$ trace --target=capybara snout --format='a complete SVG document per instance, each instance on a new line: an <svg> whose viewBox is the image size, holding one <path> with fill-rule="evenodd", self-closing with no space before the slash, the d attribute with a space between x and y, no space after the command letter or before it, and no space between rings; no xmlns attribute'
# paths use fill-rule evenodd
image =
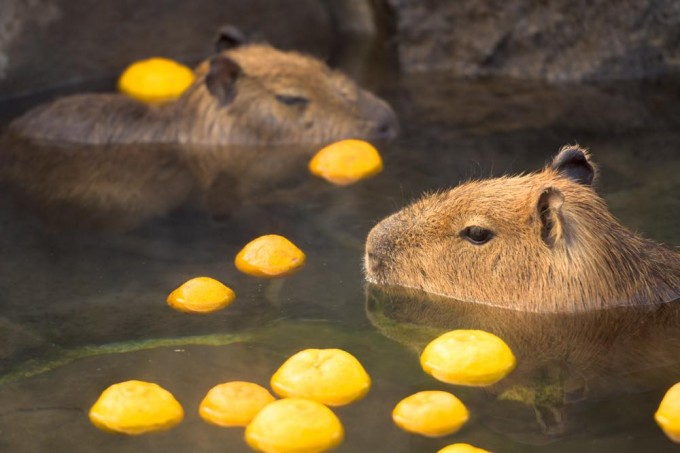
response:
<svg viewBox="0 0 680 453"><path fill-rule="evenodd" d="M399 134L399 125L397 117L394 111L387 102L368 92L363 91L359 103L363 118L366 117L371 125L368 134L368 139L381 140L392 140Z"/></svg>

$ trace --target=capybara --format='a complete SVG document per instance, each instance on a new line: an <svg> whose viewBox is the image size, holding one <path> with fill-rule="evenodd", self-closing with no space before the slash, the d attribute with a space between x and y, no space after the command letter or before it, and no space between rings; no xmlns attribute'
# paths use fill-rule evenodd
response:
<svg viewBox="0 0 680 453"><path fill-rule="evenodd" d="M178 100L160 105L148 105L121 94L89 94L66 97L36 108L11 123L0 145L0 181L52 223L85 225L126 230L174 209L195 195L204 198L213 216L224 217L244 198L266 190L273 193L281 181L307 174L306 162L321 145L342 138L390 139L395 136L398 127L396 117L389 105L317 59L293 52L283 52L265 44L246 44L238 31L226 26L218 36L216 55L196 68L196 81Z"/></svg>
<svg viewBox="0 0 680 453"><path fill-rule="evenodd" d="M376 284L409 287L465 301L533 312L580 312L617 306L634 306L660 304L680 298L680 253L640 237L623 226L610 214L604 201L592 187L598 172L587 151L577 146L567 146L562 148L551 164L539 172L518 176L468 182L447 191L427 196L382 221L369 232L366 245L365 266L367 280Z"/></svg>
<svg viewBox="0 0 680 453"><path fill-rule="evenodd" d="M315 58L297 53L280 51L266 44L245 44L224 49L197 67L195 81L178 100L160 105L148 105L121 94L87 94L65 97L29 111L9 126L11 132L30 139L93 144L162 143L217 145L240 145L321 144L345 138L392 139L398 130L395 113L386 102L359 87L351 79Z"/></svg>

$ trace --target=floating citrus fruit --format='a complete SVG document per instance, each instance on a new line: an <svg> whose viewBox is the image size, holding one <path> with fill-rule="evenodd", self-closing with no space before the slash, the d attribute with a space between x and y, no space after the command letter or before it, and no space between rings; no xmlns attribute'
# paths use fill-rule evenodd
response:
<svg viewBox="0 0 680 453"><path fill-rule="evenodd" d="M170 392L153 383L135 380L131 380L109 386L102 394L89 411L89 418L96 427L106 431L135 435L169 429L182 421L184 415L182 407Z"/></svg>
<svg viewBox="0 0 680 453"><path fill-rule="evenodd" d="M240 251L236 257L235 262L236 267L244 273L258 277L270 278L287 276L292 274L301 269L305 262L305 254L295 245L283 236L271 234L259 237L249 243Z"/></svg>
<svg viewBox="0 0 680 453"><path fill-rule="evenodd" d="M199 409L199 414L206 422L221 426L246 426L260 410L276 399L263 387L254 383L239 381L234 381L217 385L208 392L200 404Z"/></svg>
<svg viewBox="0 0 680 453"><path fill-rule="evenodd" d="M163 58L151 58L136 62L127 67L119 79L118 84L119 90L129 96L146 103L157 103L166 102L177 98L194 82L194 75L191 69L174 61Z"/></svg>
<svg viewBox="0 0 680 453"><path fill-rule="evenodd" d="M475 447L469 444L463 443L457 443L455 444L449 445L441 449L436 453L491 453L486 450Z"/></svg>
<svg viewBox="0 0 680 453"><path fill-rule="evenodd" d="M675 442L680 442L680 383L676 383L667 391L660 404L654 416L657 423L671 440Z"/></svg>
<svg viewBox="0 0 680 453"><path fill-rule="evenodd" d="M468 410L460 400L452 394L444 391L423 391L412 395L400 401L395 407L392 414L395 424L406 431L430 437L438 437L447 435L458 431L469 418Z"/></svg>
<svg viewBox="0 0 680 453"><path fill-rule="evenodd" d="M296 398L277 400L263 408L246 428L245 437L249 446L258 451L270 453L309 453L326 451L333 448L342 442L344 435L344 430L340 421L331 410L322 404L311 400Z"/></svg>
<svg viewBox="0 0 680 453"><path fill-rule="evenodd" d="M338 185L347 185L379 173L383 167L382 160L377 150L368 142L352 139L347 139L336 142L321 149L309 162L309 168L312 173Z"/></svg>
<svg viewBox="0 0 680 453"><path fill-rule="evenodd" d="M475 386L487 386L495 383L511 372L515 368L516 360L511 350L503 340L493 334L478 330L456 330L444 334L437 338L427 345L420 357L421 365L424 371L441 381L452 384Z"/></svg>
<svg viewBox="0 0 680 453"><path fill-rule="evenodd" d="M206 313L215 311L224 308L232 303L235 297L235 293L229 288L217 280L207 277L197 277L186 282L172 292L167 299L167 303L174 309L185 312L198 313Z"/></svg>
<svg viewBox="0 0 680 453"><path fill-rule="evenodd" d="M283 397L299 397L311 399L333 407L348 404L365 396L369 389L371 384L370 378L359 361L352 355L345 351L338 349L306 349L292 356L276 371L271 380L271 385L274 392Z"/></svg>

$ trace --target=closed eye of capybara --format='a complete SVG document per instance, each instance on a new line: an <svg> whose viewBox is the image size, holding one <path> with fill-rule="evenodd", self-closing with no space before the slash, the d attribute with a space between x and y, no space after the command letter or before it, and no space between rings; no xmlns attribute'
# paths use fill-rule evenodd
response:
<svg viewBox="0 0 680 453"><path fill-rule="evenodd" d="M369 232L366 245L365 266L367 280L377 284L409 287L465 301L535 312L578 312L624 305L651 305L680 299L680 253L640 237L623 226L611 215L604 201L592 187L597 171L587 151L575 145L562 148L551 164L540 172L517 176L467 182L448 191L427 196L382 221Z"/></svg>
<svg viewBox="0 0 680 453"><path fill-rule="evenodd" d="M10 125L10 132L32 139L92 144L151 143L179 143L209 145L231 144L237 145L321 144L345 138L392 139L397 133L397 121L394 112L386 102L360 87L344 74L331 69L318 59L297 53L280 51L266 44L245 44L222 50L195 69L196 80L178 100L160 105L147 105L121 94L88 94L69 96L31 110ZM217 43L222 49L226 35Z"/></svg>

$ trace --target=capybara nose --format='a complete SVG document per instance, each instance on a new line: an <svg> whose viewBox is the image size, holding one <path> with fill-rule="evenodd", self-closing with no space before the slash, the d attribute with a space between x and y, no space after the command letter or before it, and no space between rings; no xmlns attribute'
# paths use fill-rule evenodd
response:
<svg viewBox="0 0 680 453"><path fill-rule="evenodd" d="M389 261L391 246L391 241L384 223L390 219L386 219L377 225L370 231L366 242L365 265L366 271L368 276L376 277L386 268Z"/></svg>
<svg viewBox="0 0 680 453"><path fill-rule="evenodd" d="M374 130L374 135L376 139L383 140L392 140L398 135L399 129L399 124L396 115L391 108L387 108L382 114L376 123Z"/></svg>
<svg viewBox="0 0 680 453"><path fill-rule="evenodd" d="M385 267L384 261L381 256L373 252L366 252L365 263L366 271L369 276L375 276L379 274Z"/></svg>
<svg viewBox="0 0 680 453"><path fill-rule="evenodd" d="M399 129L398 119L395 113L388 103L370 93L364 91L361 94L359 101L362 117L370 127L368 131L370 138L380 140L391 140L397 136Z"/></svg>
<svg viewBox="0 0 680 453"><path fill-rule="evenodd" d="M380 246L372 249L367 248L365 256L365 267L366 275L375 279L379 279L385 272L388 272L391 267L390 264L390 257L387 247Z"/></svg>

